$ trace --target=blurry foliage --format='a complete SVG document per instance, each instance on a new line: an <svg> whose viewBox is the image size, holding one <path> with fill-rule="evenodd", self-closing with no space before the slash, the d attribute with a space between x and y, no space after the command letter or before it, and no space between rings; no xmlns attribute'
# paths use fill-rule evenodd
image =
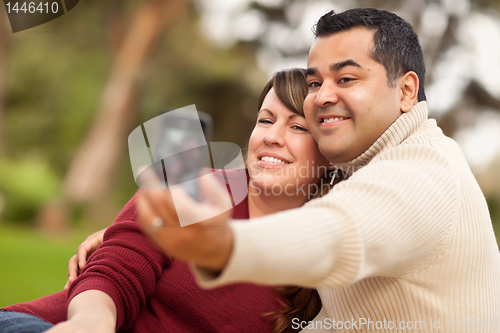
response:
<svg viewBox="0 0 500 333"><path fill-rule="evenodd" d="M5 168L18 169L13 178L1 172L0 182L10 185L0 186L0 194L8 198L2 219L17 220L33 219L40 205L58 195L57 187L65 174L75 151L90 127L104 89L117 47L126 31L137 2L116 0L107 2L89 1L81 2L71 12L45 25L12 35L7 52L7 92L3 143L4 149L0 158ZM256 114L258 87L263 87L267 76L256 67L253 47L240 44L228 49L218 48L206 40L199 28L197 13L191 9L185 22L165 31L146 62L139 80L139 96L136 106L137 121L132 129L164 111L192 104L214 116L215 130L214 141L226 141L238 143L243 149L255 119L245 118L245 114ZM118 210L130 199L136 189L129 163L127 141L117 148L124 152L122 164L116 174L116 187L111 198ZM29 165L39 163L29 158L34 151L45 161L39 168L27 169ZM28 194L25 187L30 181L33 194ZM102 221L108 225L113 221ZM11 207L13 201L19 202Z"/></svg>
<svg viewBox="0 0 500 333"><path fill-rule="evenodd" d="M3 193L2 205L4 208L2 215L6 221L29 221L36 213L38 207L57 195L60 181L58 177L44 160L39 157L26 157L21 160L10 160L4 159L0 160L0 192Z"/></svg>
<svg viewBox="0 0 500 333"><path fill-rule="evenodd" d="M500 0L470 0L471 4L474 8L490 10L500 10Z"/></svg>

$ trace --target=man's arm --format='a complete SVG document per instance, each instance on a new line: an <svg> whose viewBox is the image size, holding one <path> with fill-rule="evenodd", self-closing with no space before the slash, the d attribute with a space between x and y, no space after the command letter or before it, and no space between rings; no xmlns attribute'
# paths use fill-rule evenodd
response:
<svg viewBox="0 0 500 333"><path fill-rule="evenodd" d="M382 156L357 172L347 180L339 183L328 195L310 202L304 207L253 220L246 223L232 222L231 226L234 236L233 250L227 264L220 274L194 267L200 284L206 288L242 281L273 285L295 284L310 287L325 287L329 288L346 286L368 276L401 276L439 252L448 244L455 229L458 197L457 186L459 180L452 166L444 161L438 150L430 147L416 156L412 155L411 147L404 147L406 159L392 159L390 155Z"/></svg>
<svg viewBox="0 0 500 333"><path fill-rule="evenodd" d="M366 166L356 172L348 179L338 184L324 197L310 201L303 207L252 220L247 223L235 222L228 224L227 216L222 214L186 227L180 227L176 213L192 215L201 214L206 207L217 209L217 192L200 180L205 196L214 202L198 204L181 192L145 190L138 199L140 221L144 231L165 251L174 257L192 263L199 283L206 288L237 282L251 282L270 285L296 285L319 288L343 287L369 276L402 276L447 246L457 225L458 177L453 165L444 157L438 146L406 145L393 148L380 154ZM157 216L165 220L164 228L156 229L150 224ZM176 195L175 206L171 198Z"/></svg>

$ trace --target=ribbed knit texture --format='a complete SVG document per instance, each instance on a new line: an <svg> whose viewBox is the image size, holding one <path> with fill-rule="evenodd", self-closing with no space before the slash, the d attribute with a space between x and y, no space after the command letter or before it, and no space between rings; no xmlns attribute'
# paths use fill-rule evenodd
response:
<svg viewBox="0 0 500 333"><path fill-rule="evenodd" d="M75 296L87 290L101 290L112 298L117 309L117 331L127 333L159 333L170 332L174 333L243 332L271 332L274 324L274 317L262 315L281 309L285 300L272 287L247 284L235 284L211 290L205 290L199 287L187 264L164 256L141 231L138 225L134 197L124 208L113 225L109 227L104 236L104 242L90 258L82 274L71 286L70 290L57 293L32 301L9 306L4 310L32 314L54 324L67 319L67 303ZM246 179L244 174L226 172L226 177L234 184L240 181L239 186L232 186L233 193L238 190L246 192ZM236 206L233 212L233 219L248 219L248 204L246 199ZM213 172L224 183L221 172Z"/></svg>
<svg viewBox="0 0 500 333"><path fill-rule="evenodd" d="M299 285L318 288L324 307L317 319L326 318L337 321L358 321L357 327L338 330L342 332L496 332L500 331L500 256L485 199L458 145L438 128L435 121L428 119L426 102L422 102L397 119L370 148L354 160L336 166L351 176L337 185L324 197L311 201L301 208L253 220L249 223L232 222L235 239L233 253L227 266L219 276L213 276L207 271L195 268L195 274L201 286L212 287L229 283L246 281L264 284ZM394 321L396 328L374 328L375 322ZM412 322L413 328L398 328L401 321ZM358 324L361 317L372 322L371 326ZM490 325L495 325L495 317L499 326L494 331ZM439 319L440 329L433 329ZM475 329L470 329L473 318ZM476 326L480 319L482 327ZM460 327L465 323L470 328Z"/></svg>

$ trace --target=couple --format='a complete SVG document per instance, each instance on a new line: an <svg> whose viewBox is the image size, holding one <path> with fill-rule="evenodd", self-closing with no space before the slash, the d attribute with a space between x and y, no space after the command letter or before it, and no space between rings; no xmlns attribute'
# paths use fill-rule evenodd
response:
<svg viewBox="0 0 500 333"><path fill-rule="evenodd" d="M193 311L202 311L226 294L229 306L239 310L223 318L239 323L242 308L262 320L276 317L262 317L260 311L278 311L278 322L284 321L288 329L326 331L334 330L363 332L382 331L465 331L472 323L479 332L493 332L500 312L500 257L485 200L458 146L443 134L434 121L428 119L423 86L425 71L421 48L412 27L393 13L372 9L355 9L338 14L326 13L315 26L316 38L309 55L307 74L308 91L303 104L305 118L295 115L296 104L286 102L276 88L267 92L249 146L249 195L244 208L235 207L233 218L253 218L247 223L231 221L227 213L184 228L179 227L169 191L142 190L138 195L137 206L142 228L161 249L174 258L161 257L137 230L135 208L127 205L80 276L71 286L68 313L70 320L54 327L51 332L71 332L70 325L104 325L111 332L115 327L139 332L154 331L150 326L162 300L155 297L164 267L186 269L183 276L190 276L186 265L176 260L190 261L197 281L204 287L227 286L203 292L219 294L210 303L193 291L195 287L171 286L163 307L172 307L168 323L160 320L158 326L186 320L187 330L196 331L201 323L206 325L202 331L248 332L266 330L265 326L210 326L228 311L216 306L211 316L194 318ZM308 198L266 197L264 201L251 197L252 188L284 181L273 177L274 168L289 168L302 161L302 154L320 165L328 165L317 152L312 137L316 140L322 154L348 177L324 196L311 200L298 209ZM295 285L318 289L323 307L316 317L314 292L306 289L309 300L301 304L302 297L272 298L272 288L243 285L235 282L251 282L264 285ZM202 184L212 204L196 204L185 197L186 212L217 208L219 196L211 184ZM226 288L257 288L250 292L232 293ZM290 311L283 315L275 300L283 301ZM294 315L304 304L310 305L305 316ZM132 276L116 276L115 271L128 269ZM253 167L263 170L258 179L252 179ZM160 217L165 227L156 228L150 224ZM123 301L128 293L134 293L139 300ZM128 321L140 322L141 315L148 318L139 327ZM296 99L297 91L288 90L286 95ZM283 160L262 159L263 155ZM137 254L139 246L148 249ZM322 181L318 177L304 181ZM260 292L257 300L250 299Z"/></svg>
<svg viewBox="0 0 500 333"><path fill-rule="evenodd" d="M292 317L298 317L304 320L312 320L322 307L316 291L308 288L277 288L247 284L238 284L205 291L197 285L188 265L165 256L140 230L137 221L136 196L124 208L113 225L108 228L101 246L89 260L82 274L71 285L69 292L65 291L30 302L10 306L5 310L15 312L25 326L42 324L32 331L4 331L9 332L41 332L50 328L49 332L72 332L79 328L85 328L87 332L112 332L116 329L125 332L280 332L291 324ZM288 193L302 185L313 185L326 183L325 173L329 174L327 161L320 153L303 116L302 105L307 92L305 69L290 69L276 73L261 93L257 121L249 141L248 158L249 196L234 208L233 218L245 219L267 215L290 208L299 207L309 199L310 195L299 192L295 195L274 195L272 187L282 189L288 185ZM308 168L306 176L298 179L293 169ZM240 189L246 189L247 180L245 176ZM239 177L240 172L229 173L228 177ZM0 332L4 333L2 327L0 314ZM67 313L71 319L65 323ZM34 315L38 318L28 317L24 314ZM52 328L51 323L61 323ZM216 176L223 177L217 171ZM70 301L67 308L66 300Z"/></svg>

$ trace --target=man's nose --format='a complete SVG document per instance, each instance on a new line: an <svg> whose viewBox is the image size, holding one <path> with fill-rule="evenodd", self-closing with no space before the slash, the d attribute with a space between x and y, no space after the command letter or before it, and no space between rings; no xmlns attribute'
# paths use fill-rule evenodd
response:
<svg viewBox="0 0 500 333"><path fill-rule="evenodd" d="M315 104L320 107L325 106L329 104L335 104L338 102L338 98L337 89L338 89L334 83L329 82L325 81L318 90L315 98L314 101Z"/></svg>

